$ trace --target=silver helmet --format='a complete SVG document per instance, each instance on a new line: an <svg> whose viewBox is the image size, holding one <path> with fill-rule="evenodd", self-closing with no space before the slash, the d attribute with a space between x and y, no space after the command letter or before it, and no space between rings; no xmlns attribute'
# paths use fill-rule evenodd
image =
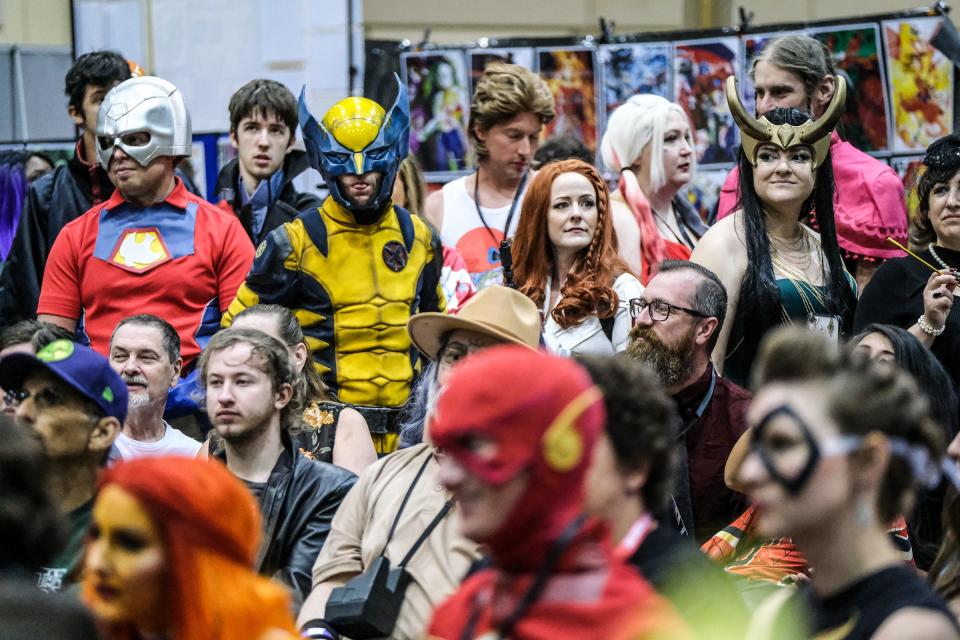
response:
<svg viewBox="0 0 960 640"><path fill-rule="evenodd" d="M191 156L192 144L190 117L181 93L172 83L154 76L142 76L129 79L114 87L104 98L98 114L96 130L98 159L103 168L107 169L115 147L119 147L142 166L146 166L155 158L161 156Z"/></svg>

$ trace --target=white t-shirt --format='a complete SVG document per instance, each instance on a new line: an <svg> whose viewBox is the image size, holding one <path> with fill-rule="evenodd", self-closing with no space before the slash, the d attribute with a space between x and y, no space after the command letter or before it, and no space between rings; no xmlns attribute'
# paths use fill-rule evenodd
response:
<svg viewBox="0 0 960 640"><path fill-rule="evenodd" d="M464 176L442 186L444 208L442 228L440 232L442 245L458 249L478 290L493 284L502 284L502 268L499 255L500 243L504 238L504 230L513 202L498 208L480 207L489 229L485 227L477 211L476 202L466 188L468 176ZM507 235L511 238L516 230L527 185L518 197Z"/></svg>
<svg viewBox="0 0 960 640"><path fill-rule="evenodd" d="M177 429L172 427L164 421L165 433L161 439L151 442L144 442L136 440L121 432L114 442L108 457L108 465L112 465L119 460L127 460L141 457L176 456L195 457L202 444Z"/></svg>

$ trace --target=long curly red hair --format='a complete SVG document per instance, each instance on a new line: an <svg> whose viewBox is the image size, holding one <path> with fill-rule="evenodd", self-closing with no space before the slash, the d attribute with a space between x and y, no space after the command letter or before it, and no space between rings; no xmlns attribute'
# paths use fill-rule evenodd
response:
<svg viewBox="0 0 960 640"><path fill-rule="evenodd" d="M619 255L617 240L612 225L607 185L594 167L580 160L572 159L548 164L537 173L529 187L524 199L513 247L515 275L519 290L530 298L541 308L548 293L545 289L549 270L554 268L555 252L548 235L547 224L553 181L562 174L572 172L585 176L593 185L597 201L598 218L594 236L589 246L580 251L560 291L560 300L550 314L562 329L578 324L591 315L601 318L611 317L617 312L618 297L612 286L616 278L630 270Z"/></svg>
<svg viewBox="0 0 960 640"><path fill-rule="evenodd" d="M170 605L168 616L172 640L232 640L238 638L258 638L269 630L284 631L291 637L296 637L296 628L290 610L289 599L284 589L270 580L255 574L251 567L261 538L260 513L251 493L223 465L215 461L180 457L156 457L121 462L103 473L98 486L116 485L133 496L161 530L167 555ZM110 640L126 640L139 637L130 625L103 627L104 637ZM89 603L93 597L91 583L84 581L83 596Z"/></svg>

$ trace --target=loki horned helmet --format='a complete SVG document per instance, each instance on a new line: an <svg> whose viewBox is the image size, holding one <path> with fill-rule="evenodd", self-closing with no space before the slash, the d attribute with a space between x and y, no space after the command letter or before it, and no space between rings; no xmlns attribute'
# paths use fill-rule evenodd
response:
<svg viewBox="0 0 960 640"><path fill-rule="evenodd" d="M727 78L726 85L727 100L732 115L741 133L741 141L744 153L754 167L757 163L757 149L761 144L770 143L784 149L800 145L811 147L813 154L813 168L816 169L825 159L830 147L830 134L844 112L846 96L846 84L841 75L834 76L836 89L830 103L821 117L798 126L788 124L774 125L762 115L758 118L749 113L743 105L737 90L736 78L732 75Z"/></svg>

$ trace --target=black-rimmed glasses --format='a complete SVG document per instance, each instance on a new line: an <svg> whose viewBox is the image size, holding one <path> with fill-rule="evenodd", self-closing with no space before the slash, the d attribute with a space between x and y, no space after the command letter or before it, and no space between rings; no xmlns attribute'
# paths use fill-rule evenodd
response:
<svg viewBox="0 0 960 640"><path fill-rule="evenodd" d="M18 390L6 390L2 401L7 405L15 408L32 395L39 408L48 408L64 404L66 400L62 394L52 388L48 387L34 393L22 389Z"/></svg>
<svg viewBox="0 0 960 640"><path fill-rule="evenodd" d="M672 304L660 299L655 299L649 302L642 298L634 298L629 300L629 306L630 314L633 319L637 319L645 308L649 309L650 318L654 321L665 321L669 318L671 311L676 311L683 312L695 317L702 318L710 317L705 314L696 310L687 308Z"/></svg>

